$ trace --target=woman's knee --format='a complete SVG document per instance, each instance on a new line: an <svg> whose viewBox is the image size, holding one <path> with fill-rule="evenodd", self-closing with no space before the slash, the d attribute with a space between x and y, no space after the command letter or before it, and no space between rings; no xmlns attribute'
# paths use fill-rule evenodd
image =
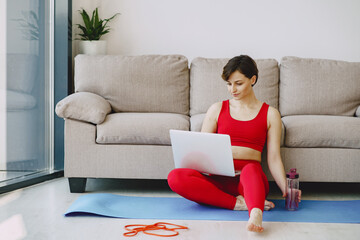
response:
<svg viewBox="0 0 360 240"><path fill-rule="evenodd" d="M198 172L192 169L180 168L175 168L177 169L173 169L168 175L168 179L167 177L168 184L171 189L176 192L181 189L184 185L186 185L189 180L190 177L197 173Z"/></svg>
<svg viewBox="0 0 360 240"><path fill-rule="evenodd" d="M260 164L258 163L249 163L242 169L240 177L240 181L243 182L244 180L246 181L247 179L253 181L259 181L257 180L263 181L266 177L264 173Z"/></svg>
<svg viewBox="0 0 360 240"><path fill-rule="evenodd" d="M248 180L250 180L251 183L258 182L263 182L265 189L266 193L268 193L269 189L269 184L266 176L262 169L261 164L257 163L250 163L246 165L241 172L240 179L241 182L243 183Z"/></svg>
<svg viewBox="0 0 360 240"><path fill-rule="evenodd" d="M262 172L262 169L260 164L258 163L249 163L242 169L241 174L249 172L253 173L256 172L260 172L258 173Z"/></svg>

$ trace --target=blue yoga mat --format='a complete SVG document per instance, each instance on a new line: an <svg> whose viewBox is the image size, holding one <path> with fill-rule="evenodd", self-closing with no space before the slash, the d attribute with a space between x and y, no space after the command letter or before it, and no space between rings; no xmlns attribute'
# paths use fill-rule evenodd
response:
<svg viewBox="0 0 360 240"><path fill-rule="evenodd" d="M140 219L161 219L184 220L214 220L237 221L248 221L248 211L235 211L207 206L198 204L183 198L155 197L138 197L124 196L112 194L88 194L79 197L70 207L65 214L65 216L79 216L94 215L119 218ZM284 200L271 200L275 203L276 207L269 211L265 211L263 215L263 221L280 222L311 222L334 223L360 223L360 200L346 201L326 201L302 200L298 211L289 211L284 208Z"/></svg>

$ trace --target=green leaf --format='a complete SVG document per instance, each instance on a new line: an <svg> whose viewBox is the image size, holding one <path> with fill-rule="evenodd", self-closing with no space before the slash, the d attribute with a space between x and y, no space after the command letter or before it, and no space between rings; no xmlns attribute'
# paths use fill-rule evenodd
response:
<svg viewBox="0 0 360 240"><path fill-rule="evenodd" d="M92 13L92 16L90 22L91 26L94 26L94 22L95 14L96 10L95 9Z"/></svg>
<svg viewBox="0 0 360 240"><path fill-rule="evenodd" d="M105 19L103 20L107 22L111 20L117 16L118 15L120 15L120 13L116 13L116 14L111 17L111 18Z"/></svg>
<svg viewBox="0 0 360 240"><path fill-rule="evenodd" d="M91 28L91 25L89 16L85 10L83 8L81 12L80 10L80 13L81 15L86 28L88 29Z"/></svg>
<svg viewBox="0 0 360 240"><path fill-rule="evenodd" d="M98 8L96 8L95 19L94 26L97 26L99 23L99 17L98 12Z"/></svg>

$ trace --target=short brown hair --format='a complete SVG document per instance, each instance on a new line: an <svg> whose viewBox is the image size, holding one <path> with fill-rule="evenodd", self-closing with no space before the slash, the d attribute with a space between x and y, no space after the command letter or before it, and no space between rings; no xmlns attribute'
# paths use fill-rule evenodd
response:
<svg viewBox="0 0 360 240"><path fill-rule="evenodd" d="M256 62L250 57L246 55L242 55L231 58L228 62L224 67L223 69L222 78L227 82L230 76L233 72L238 71L250 79L251 78L255 75L256 76L256 80L254 84L252 85L253 87L256 83L258 78L258 70Z"/></svg>

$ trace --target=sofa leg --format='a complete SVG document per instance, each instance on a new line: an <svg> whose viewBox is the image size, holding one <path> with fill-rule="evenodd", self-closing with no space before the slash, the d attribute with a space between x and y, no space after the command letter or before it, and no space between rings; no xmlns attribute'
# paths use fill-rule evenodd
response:
<svg viewBox="0 0 360 240"><path fill-rule="evenodd" d="M71 193L83 193L85 191L86 183L87 178L68 178L70 190Z"/></svg>

